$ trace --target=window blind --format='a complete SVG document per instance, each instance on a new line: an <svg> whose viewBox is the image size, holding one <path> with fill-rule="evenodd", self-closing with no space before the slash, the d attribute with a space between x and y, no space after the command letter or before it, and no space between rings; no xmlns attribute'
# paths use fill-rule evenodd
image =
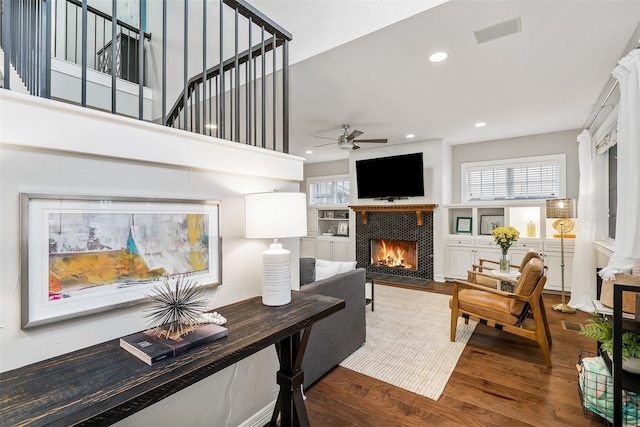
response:
<svg viewBox="0 0 640 427"><path fill-rule="evenodd" d="M493 200L501 200L542 199L555 198L559 196L560 182L560 166L557 160L532 163L527 162L505 165L471 167L466 170L466 201Z"/></svg>

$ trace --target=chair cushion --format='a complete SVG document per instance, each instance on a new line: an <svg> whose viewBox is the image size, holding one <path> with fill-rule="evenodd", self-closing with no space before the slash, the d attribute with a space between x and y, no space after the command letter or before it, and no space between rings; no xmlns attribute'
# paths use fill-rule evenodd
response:
<svg viewBox="0 0 640 427"><path fill-rule="evenodd" d="M517 283L513 293L518 295L531 296L540 279L544 273L544 262L538 257L533 257L526 265ZM511 313L516 316L517 316L521 313L524 306L524 302L515 300L511 300Z"/></svg>
<svg viewBox="0 0 640 427"><path fill-rule="evenodd" d="M522 260L520 265L519 270L522 273L524 269L529 262L532 258L540 258L539 254L533 251L528 251L525 255Z"/></svg>
<svg viewBox="0 0 640 427"><path fill-rule="evenodd" d="M469 281L476 284L492 288L497 288L498 280L489 278L485 276L479 275L475 275L471 273L469 273ZM473 280L474 275L475 276L475 280Z"/></svg>
<svg viewBox="0 0 640 427"><path fill-rule="evenodd" d="M509 325L515 325L519 319L510 312L510 299L484 291L473 289L463 289L458 292L458 300L459 308L467 312L473 313L482 318L492 319L502 324Z"/></svg>

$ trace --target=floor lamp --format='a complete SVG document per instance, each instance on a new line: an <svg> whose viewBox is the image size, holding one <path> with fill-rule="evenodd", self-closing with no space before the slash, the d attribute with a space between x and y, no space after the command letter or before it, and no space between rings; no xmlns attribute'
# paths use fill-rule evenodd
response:
<svg viewBox="0 0 640 427"><path fill-rule="evenodd" d="M576 217L576 203L575 199L552 199L546 201L546 217L550 219L556 219L552 225L560 234L553 237L560 237L561 241L561 304L552 305L553 310L565 313L575 313L576 309L566 304L565 299L565 280L564 270L565 266L564 251L564 237L576 237L572 234L567 234L573 230L575 223L571 218Z"/></svg>
<svg viewBox="0 0 640 427"><path fill-rule="evenodd" d="M263 268L262 301L265 306L278 306L290 303L291 299L291 272L290 251L284 249L278 238L299 237L307 234L306 206L306 197L304 193L271 192L267 193L257 193L245 195L245 238L274 238L273 242L268 250L263 251Z"/></svg>

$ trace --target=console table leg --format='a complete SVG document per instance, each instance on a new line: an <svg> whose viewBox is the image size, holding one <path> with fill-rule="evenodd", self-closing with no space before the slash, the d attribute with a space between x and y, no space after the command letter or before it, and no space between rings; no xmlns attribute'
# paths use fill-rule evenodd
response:
<svg viewBox="0 0 640 427"><path fill-rule="evenodd" d="M284 339L277 344L276 347L280 364L280 369L277 374L277 379L280 389L270 424L272 426L276 426L278 415L280 415L280 427L306 427L310 426L308 417L304 403L302 392L302 386L304 382L304 376L301 366L303 357L311 330L310 326L305 328L302 339L300 339L300 331Z"/></svg>

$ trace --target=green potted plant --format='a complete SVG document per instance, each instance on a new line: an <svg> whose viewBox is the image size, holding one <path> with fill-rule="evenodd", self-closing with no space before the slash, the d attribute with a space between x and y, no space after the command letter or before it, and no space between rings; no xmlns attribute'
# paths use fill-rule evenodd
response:
<svg viewBox="0 0 640 427"><path fill-rule="evenodd" d="M612 359L613 352L613 323L604 315L597 313L593 313L593 317L587 320L584 329L579 333L600 343L600 348L609 354ZM622 337L622 347L623 369L630 372L640 373L640 335L632 332L623 332Z"/></svg>

